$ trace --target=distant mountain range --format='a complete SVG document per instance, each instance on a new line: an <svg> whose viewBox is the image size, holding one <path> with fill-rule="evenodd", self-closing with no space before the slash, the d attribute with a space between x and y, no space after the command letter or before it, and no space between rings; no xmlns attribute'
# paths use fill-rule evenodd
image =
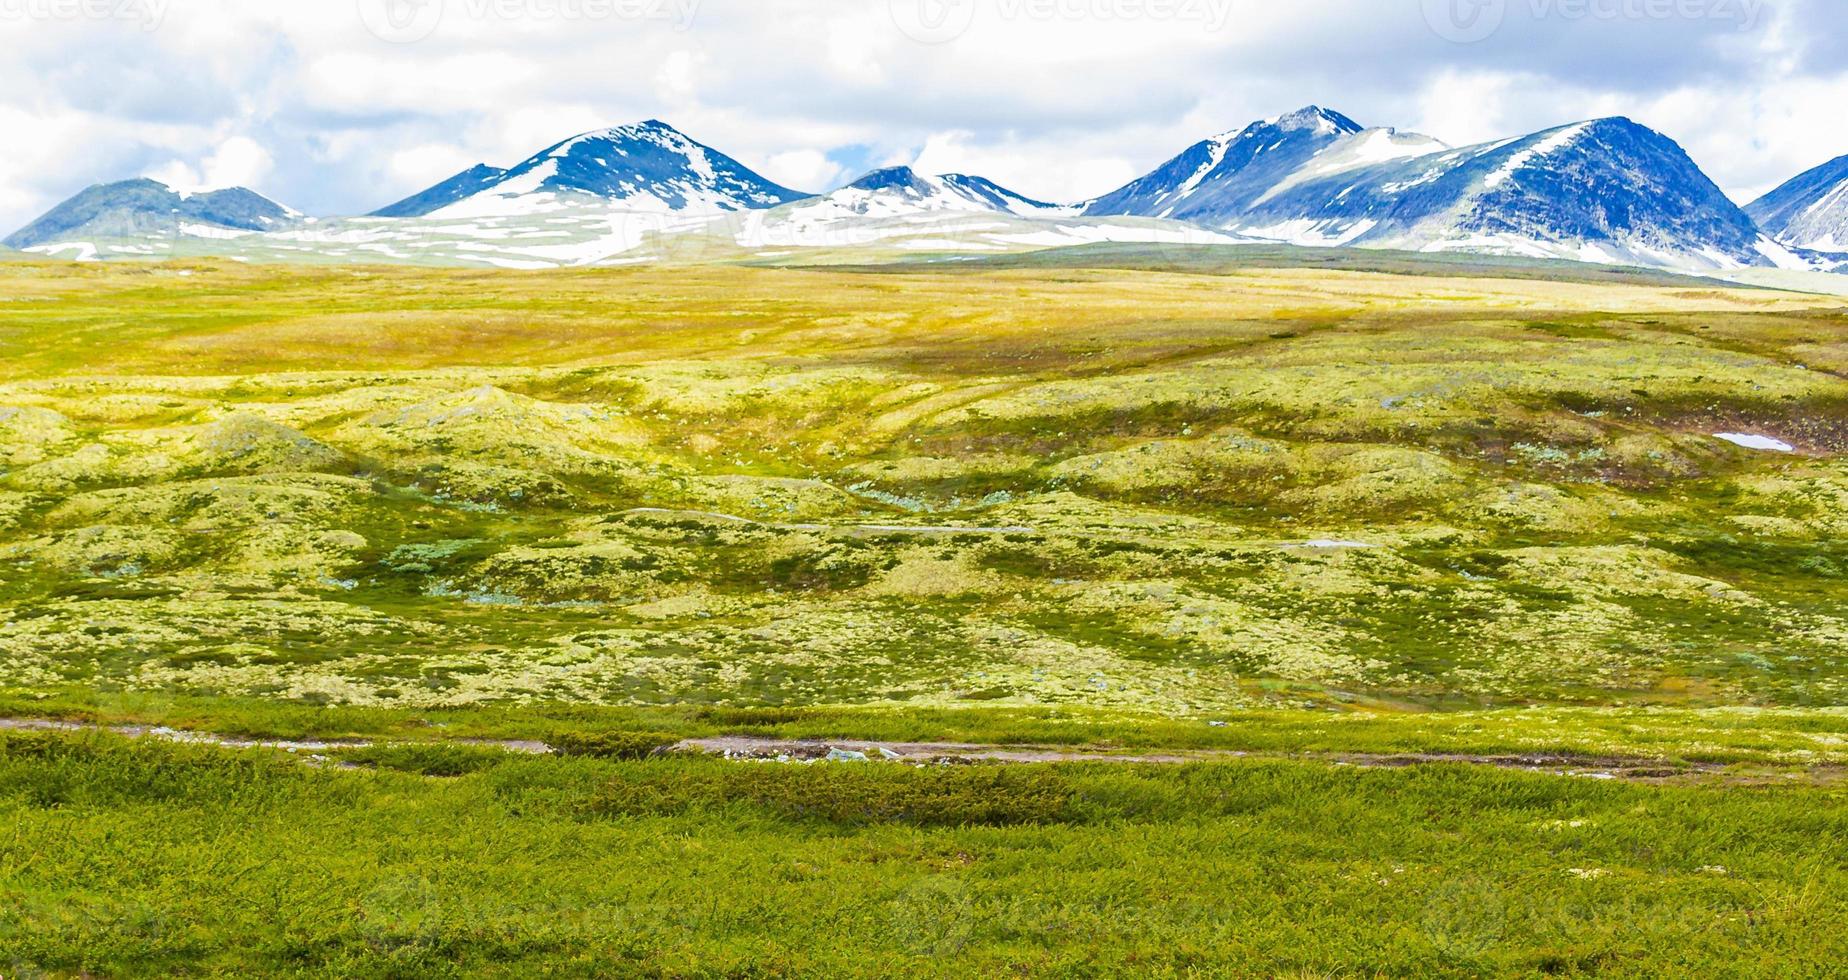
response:
<svg viewBox="0 0 1848 980"><path fill-rule="evenodd" d="M299 258L543 265L642 260L657 254L719 255L767 247L888 247L914 251L1013 251L1100 240L1181 243L1243 241L1513 255L1700 271L1751 268L1848 269L1848 221L1848 156L1803 175L1744 210L1729 200L1672 139L1625 118L1597 119L1493 143L1454 148L1428 136L1363 126L1336 111L1311 106L1199 142L1128 185L1090 201L1070 205L1038 201L971 174L923 175L903 166L876 170L827 195L809 195L778 185L722 153L656 120L574 136L506 169L480 164L365 217L316 221L243 188L186 196L145 178L89 188L6 240L11 247L83 258L231 252L262 260ZM687 235L707 239L697 249L656 247Z"/></svg>

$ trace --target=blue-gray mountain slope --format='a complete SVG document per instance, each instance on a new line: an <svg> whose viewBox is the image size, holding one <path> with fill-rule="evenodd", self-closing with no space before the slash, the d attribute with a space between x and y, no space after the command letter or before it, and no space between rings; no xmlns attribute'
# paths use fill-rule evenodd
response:
<svg viewBox="0 0 1848 980"><path fill-rule="evenodd" d="M197 225L220 230L255 232L279 230L297 223L301 215L244 187L185 195L151 179L142 178L88 187L5 239L4 244L17 249L83 238L126 238L177 233L183 225Z"/></svg>
<svg viewBox="0 0 1848 980"><path fill-rule="evenodd" d="M1848 154L1799 175L1746 207L1746 211L1768 235L1789 246L1832 252L1848 252Z"/></svg>

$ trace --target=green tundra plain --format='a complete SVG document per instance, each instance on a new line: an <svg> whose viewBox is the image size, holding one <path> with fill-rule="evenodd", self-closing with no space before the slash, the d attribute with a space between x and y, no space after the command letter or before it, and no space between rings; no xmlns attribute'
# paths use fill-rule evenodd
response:
<svg viewBox="0 0 1848 980"><path fill-rule="evenodd" d="M1848 946L1848 311L1841 298L1639 273L1336 252L1098 247L981 261L796 267L713 264L537 272L185 263L0 263L0 719L0 959L0 976L313 975L997 976L1830 975ZM1023 766L739 762L645 749L716 736L1036 746L1059 761ZM124 737L128 726L333 744L295 752ZM1166 765L1083 761L1096 752L1183 759ZM1776 440L1792 451L1746 448L1720 434Z"/></svg>

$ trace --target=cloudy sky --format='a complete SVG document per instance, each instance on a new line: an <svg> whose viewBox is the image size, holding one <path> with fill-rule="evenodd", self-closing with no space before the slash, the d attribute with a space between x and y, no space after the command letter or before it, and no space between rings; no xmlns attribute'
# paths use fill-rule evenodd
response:
<svg viewBox="0 0 1848 980"><path fill-rule="evenodd" d="M1105 193L1201 138L1310 103L1336 108L1365 124L1398 126L1462 145L1604 115L1625 114L1676 137L1727 192L1742 202L1848 148L1848 23L1837 0L262 0L0 0L0 231L15 228L88 183L148 174L180 187L247 185L312 214L369 211L481 160L505 166L574 133L657 116L781 182L805 190L825 191L874 166L896 163L983 174L1034 198L1071 201Z"/></svg>

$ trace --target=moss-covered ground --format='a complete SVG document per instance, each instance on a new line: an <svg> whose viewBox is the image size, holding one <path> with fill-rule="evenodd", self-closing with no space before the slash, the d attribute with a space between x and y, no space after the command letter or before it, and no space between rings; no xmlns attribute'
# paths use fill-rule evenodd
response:
<svg viewBox="0 0 1848 980"><path fill-rule="evenodd" d="M927 273L726 268L517 273L240 267L8 265L0 314L0 685L418 708L480 704L1069 706L1194 719L1274 707L1383 711L1553 704L1818 708L1848 700L1848 463L1848 335L1834 300L1764 291L1266 269L1207 274L1078 269ZM1790 454L1738 448L1717 432L1766 434L1796 446Z"/></svg>
<svg viewBox="0 0 1848 980"><path fill-rule="evenodd" d="M381 772L71 734L10 735L0 752L3 973L506 973L1092 975L1595 973L1825 975L1843 923L1843 763L1848 747L1848 322L1837 297L1469 263L1132 262L1108 253L1081 260L870 268L653 267L531 273L194 263L0 266L0 716L157 724L234 735L353 736L419 744L349 760ZM1465 768L1365 771L1304 759L1160 769L929 770L514 757L433 743L465 737L587 740L634 732L1322 753L1561 753L1749 766L1750 779L1650 787ZM1790 453L1739 447L1720 433L1779 439Z"/></svg>

